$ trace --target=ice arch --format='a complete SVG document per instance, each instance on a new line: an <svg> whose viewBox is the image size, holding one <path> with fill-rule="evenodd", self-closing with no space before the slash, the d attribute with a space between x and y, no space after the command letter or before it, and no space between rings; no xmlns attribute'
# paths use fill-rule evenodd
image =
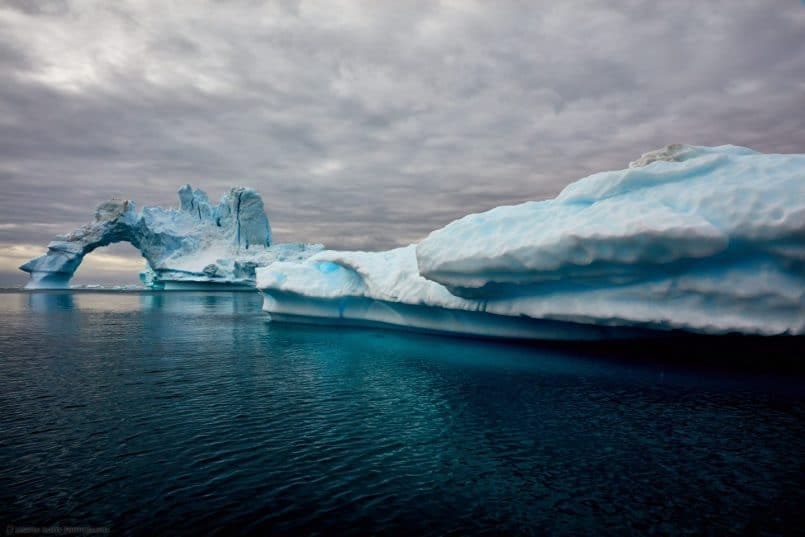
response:
<svg viewBox="0 0 805 537"><path fill-rule="evenodd" d="M29 272L31 279L25 288L64 288L69 286L69 282L86 255L98 248L117 242L129 242L144 255L151 265L151 261L143 250L140 239L133 231L133 210L134 204L127 200L121 201L113 200L101 204L96 212L94 221L79 228L66 236L62 236L51 242L45 255L30 261L21 266L21 270Z"/></svg>
<svg viewBox="0 0 805 537"><path fill-rule="evenodd" d="M130 242L148 262L147 284L167 280L179 280L202 283L253 284L254 269L273 257L269 249L271 242L271 230L260 195L252 189L241 187L231 188L214 208L203 191L186 185L179 190L180 205L179 210L148 206L138 213L130 200L113 200L102 203L97 209L93 221L51 242L45 255L25 263L19 268L31 274L27 289L66 288L85 256L96 249L116 242ZM303 253L308 245L285 245L284 252L291 246Z"/></svg>

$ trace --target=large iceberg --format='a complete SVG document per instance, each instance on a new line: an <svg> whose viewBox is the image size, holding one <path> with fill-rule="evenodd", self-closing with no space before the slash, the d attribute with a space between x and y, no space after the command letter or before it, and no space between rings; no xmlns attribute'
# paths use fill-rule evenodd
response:
<svg viewBox="0 0 805 537"><path fill-rule="evenodd" d="M140 212L130 200L113 200L100 204L93 221L50 243L46 254L19 267L32 276L26 289L65 288L85 256L96 248L123 241L130 243L141 252L147 263L146 270L140 275L143 282L152 288L198 288L253 287L255 283L255 269L278 260L300 261L324 248L319 244L272 244L270 226L260 195L252 189L241 187L231 188L216 206L212 206L204 192L186 185L179 190L180 208L146 207Z"/></svg>
<svg viewBox="0 0 805 537"><path fill-rule="evenodd" d="M674 329L709 334L805 335L805 155L768 155L737 146L705 147L674 145L644 155L624 170L594 174L569 185L555 199L499 208L462 218L433 233L420 243L384 253L321 251L301 263L277 262L257 270L257 285L264 295L264 308L273 319L310 322L372 324L491 336L545 339L595 339L636 335Z"/></svg>

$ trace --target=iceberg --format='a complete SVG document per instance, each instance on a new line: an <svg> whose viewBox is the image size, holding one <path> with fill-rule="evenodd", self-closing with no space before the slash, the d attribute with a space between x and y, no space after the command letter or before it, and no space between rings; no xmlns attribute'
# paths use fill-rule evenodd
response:
<svg viewBox="0 0 805 537"><path fill-rule="evenodd" d="M325 251L315 254L302 263L279 262L257 270L257 285L264 296L264 309L272 321L318 324L336 324L393 327L429 332L524 339L600 340L642 336L641 330L591 324L566 323L546 318L536 319L518 313L516 304L511 300L492 301L467 299L453 295L445 286L422 277L418 272L415 245L382 252Z"/></svg>
<svg viewBox="0 0 805 537"><path fill-rule="evenodd" d="M96 248L123 241L131 243L145 258L148 267L140 274L141 281L149 287L158 289L249 288L255 286L255 269L279 260L300 261L323 249L323 245L295 243L272 244L270 226L261 197L255 190L243 187L232 187L214 207L202 190L185 185L178 191L180 204L179 208L146 207L137 212L134 202L127 200L112 200L102 203L97 209L93 221L51 242L45 255L25 263L19 268L31 274L26 289L67 288L70 280L85 256Z"/></svg>
<svg viewBox="0 0 805 537"><path fill-rule="evenodd" d="M368 324L451 333L535 339L602 339L648 335L674 330L706 334L805 335L805 155L771 155L736 146L708 147L673 145L646 154L623 170L597 173L569 185L554 199L498 208L479 214L469 215L435 231L418 244L385 252L320 251L300 263L276 262L256 270L258 287L264 295L264 309L274 321Z"/></svg>

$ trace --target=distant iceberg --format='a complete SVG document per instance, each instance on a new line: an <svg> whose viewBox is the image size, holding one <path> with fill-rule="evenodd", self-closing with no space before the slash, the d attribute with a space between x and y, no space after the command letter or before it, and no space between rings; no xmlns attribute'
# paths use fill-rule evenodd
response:
<svg viewBox="0 0 805 537"><path fill-rule="evenodd" d="M323 245L303 244L272 244L270 226L261 197L252 189L241 187L231 188L216 206L211 206L205 193L186 184L179 191L179 210L148 206L138 213L133 202L126 200L112 200L99 205L93 221L50 243L46 254L19 267L31 275L27 289L68 288L70 280L85 256L96 248L119 242L129 242L140 251L148 264L140 278L147 287L193 289L198 288L253 287L255 283L255 269L278 260L301 260L323 249Z"/></svg>
<svg viewBox="0 0 805 537"><path fill-rule="evenodd" d="M264 308L273 319L326 323L377 324L442 332L538 339L602 339L670 329L709 334L805 335L805 155L768 155L737 146L704 147L674 145L643 155L626 170L598 173L569 185L555 199L504 207L464 217L433 233L419 244L382 253L323 251L300 263L276 262L257 270L257 286L264 294Z"/></svg>

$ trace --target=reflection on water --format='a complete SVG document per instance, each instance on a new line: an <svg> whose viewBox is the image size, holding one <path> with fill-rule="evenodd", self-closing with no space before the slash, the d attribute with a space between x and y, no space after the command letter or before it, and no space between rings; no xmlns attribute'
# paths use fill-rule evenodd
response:
<svg viewBox="0 0 805 537"><path fill-rule="evenodd" d="M130 311L155 310L184 313L189 315L208 312L231 314L246 311L254 311L255 305L260 302L259 294L255 292L234 291L230 292L210 292L206 291L175 292L153 291L137 292L48 290L42 291L15 293L2 293L6 298L3 304L18 312L27 306L30 310L43 313L59 310L69 310L121 312Z"/></svg>
<svg viewBox="0 0 805 537"><path fill-rule="evenodd" d="M49 310L69 310L74 308L75 304L73 292L32 292L20 295L20 298L27 298L30 309L39 312L46 312Z"/></svg>
<svg viewBox="0 0 805 537"><path fill-rule="evenodd" d="M349 533L475 534L482 531L509 534L779 533L798 526L803 496L801 453L805 452L805 404L802 377L675 364L638 349L628 355L604 354L596 346L561 348L362 329L321 328L267 323L258 293L50 293L0 293L0 499L2 523L43 526L51 524L110 527L112 535L196 534Z"/></svg>
<svg viewBox="0 0 805 537"><path fill-rule="evenodd" d="M139 307L144 310L157 310L182 313L187 315L210 313L238 314L247 311L255 312L255 306L259 307L261 300L260 295L256 292L244 292L240 291L226 292L176 292L170 291L168 292L155 292L137 293L133 296L139 297Z"/></svg>

